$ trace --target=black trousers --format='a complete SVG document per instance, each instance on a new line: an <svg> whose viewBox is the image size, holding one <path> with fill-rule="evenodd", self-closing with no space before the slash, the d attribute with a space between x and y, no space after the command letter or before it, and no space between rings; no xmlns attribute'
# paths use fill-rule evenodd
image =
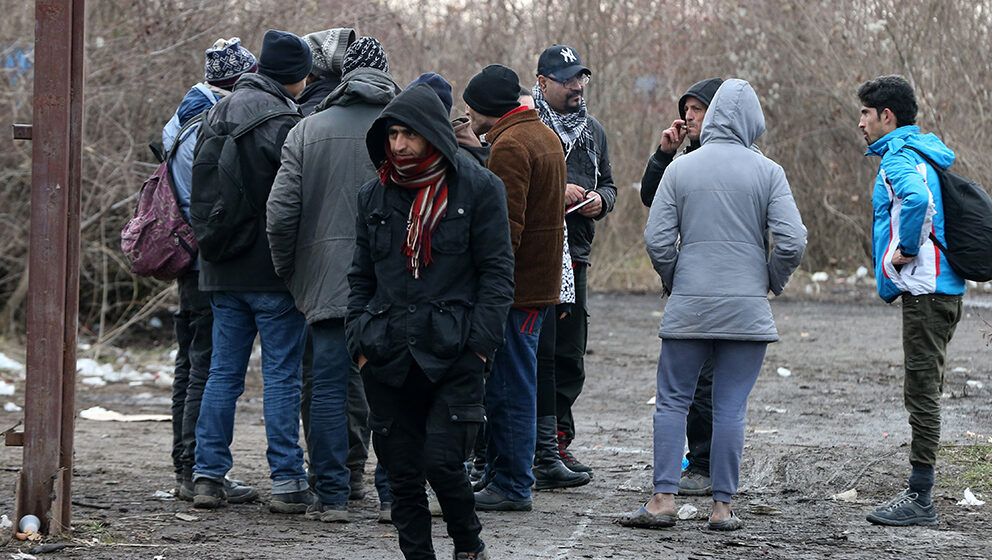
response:
<svg viewBox="0 0 992 560"><path fill-rule="evenodd" d="M172 457L176 474L183 474L185 470L191 476L195 458L195 430L205 384L209 374L212 349L212 328L213 318L209 292L201 292L198 287L199 271L190 271L177 279L179 298L179 309L174 315L174 328L178 346L175 364L171 411L172 415L173 439Z"/></svg>
<svg viewBox="0 0 992 560"><path fill-rule="evenodd" d="M368 364L361 371L370 410L369 423L372 430L372 442L380 462L386 469L392 496L392 520L397 531L401 550L407 560L432 560L436 558L431 539L431 520L424 483L429 481L442 508L444 520L456 552L470 552L479 549L481 524L475 512L474 495L463 462L468 455L484 418L484 383L483 362L473 353L468 351L437 383L432 383L414 362L401 388L387 385L378 380Z"/></svg>
<svg viewBox="0 0 992 560"><path fill-rule="evenodd" d="M712 390L714 366L712 358L707 358L702 366L687 417L686 434L689 449L687 455L689 463L688 469L703 475L710 476L710 449L712 437L713 406L712 401Z"/></svg>
<svg viewBox="0 0 992 560"><path fill-rule="evenodd" d="M546 314L542 324L537 351L537 398L536 405L538 417L556 416L555 350L556 330L557 319L560 314L559 308L564 306L548 306L545 310Z"/></svg>
<svg viewBox="0 0 992 560"><path fill-rule="evenodd" d="M588 329L587 290L588 265L576 262L574 267L575 291L575 302L572 306L572 312L564 318L556 321L555 354L556 413L558 424L558 430L564 433L566 442L570 442L575 436L575 426L572 408L582 390L585 378L584 359L586 349Z"/></svg>

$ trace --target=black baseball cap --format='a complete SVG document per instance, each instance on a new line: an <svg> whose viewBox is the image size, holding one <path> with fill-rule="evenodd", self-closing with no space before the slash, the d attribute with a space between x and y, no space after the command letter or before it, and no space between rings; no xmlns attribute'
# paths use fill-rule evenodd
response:
<svg viewBox="0 0 992 560"><path fill-rule="evenodd" d="M591 75L591 71L583 65L577 52L573 48L562 45L553 45L543 51L539 58L538 64L537 75L551 76L552 75L560 80L567 80L581 72Z"/></svg>

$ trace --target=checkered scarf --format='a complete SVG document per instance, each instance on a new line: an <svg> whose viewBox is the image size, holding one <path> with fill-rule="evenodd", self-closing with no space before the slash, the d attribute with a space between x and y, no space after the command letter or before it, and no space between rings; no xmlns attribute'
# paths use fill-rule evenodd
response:
<svg viewBox="0 0 992 560"><path fill-rule="evenodd" d="M577 143L584 148L591 160L595 169L595 174L598 179L598 160L594 147L594 142L591 131L588 125L586 102L584 96L580 101L579 110L573 113L562 114L553 109L548 102L540 88L539 84L535 84L532 90L536 108L543 123L553 130L559 137L564 147L566 159Z"/></svg>
<svg viewBox="0 0 992 560"><path fill-rule="evenodd" d="M407 232L403 252L407 257L407 266L416 280L420 278L422 269L432 262L431 251L431 236L446 212L448 192L446 181L447 161L437 149L431 145L426 156L418 158L396 158L392 153L387 140L386 151L387 159L378 170L381 182L386 185L391 183L402 188L418 190L408 215Z"/></svg>

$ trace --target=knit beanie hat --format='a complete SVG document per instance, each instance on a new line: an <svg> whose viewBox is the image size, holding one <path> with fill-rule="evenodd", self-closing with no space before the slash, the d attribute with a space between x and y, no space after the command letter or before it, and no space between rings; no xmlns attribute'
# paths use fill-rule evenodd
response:
<svg viewBox="0 0 992 560"><path fill-rule="evenodd" d="M464 91L462 97L469 107L481 114L493 117L500 117L519 106L518 100L520 91L520 86L517 74L509 68L498 64L493 64L486 67L478 74L471 79Z"/></svg>
<svg viewBox="0 0 992 560"><path fill-rule="evenodd" d="M356 30L349 28L335 28L306 34L303 38L312 51L313 62L311 73L319 77L340 76L342 72L342 62L348 46L356 40Z"/></svg>
<svg viewBox="0 0 992 560"><path fill-rule="evenodd" d="M449 115L453 104L452 87L439 73L422 73L416 80L407 85L406 90L419 84L423 83L431 87L439 97Z"/></svg>
<svg viewBox="0 0 992 560"><path fill-rule="evenodd" d="M358 68L372 68L388 73L389 69L386 55L382 48L381 44L374 38L369 36L365 36L358 39L347 48L342 64L342 75L346 74Z"/></svg>
<svg viewBox="0 0 992 560"><path fill-rule="evenodd" d="M308 44L293 33L271 29L265 32L258 68L259 73L267 76L284 85L293 84L304 80L310 72L312 65L312 55Z"/></svg>
<svg viewBox="0 0 992 560"><path fill-rule="evenodd" d="M233 84L242 74L253 72L257 69L257 62L255 56L241 45L241 41L237 36L227 40L220 38L209 48L205 51L204 80L210 84L224 88Z"/></svg>

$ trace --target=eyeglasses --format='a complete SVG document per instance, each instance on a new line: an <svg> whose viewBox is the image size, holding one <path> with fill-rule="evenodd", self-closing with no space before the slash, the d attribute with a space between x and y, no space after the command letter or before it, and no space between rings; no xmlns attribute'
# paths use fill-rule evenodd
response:
<svg viewBox="0 0 992 560"><path fill-rule="evenodd" d="M546 76L553 81L561 84L567 88L585 87L589 83L591 76L584 73L580 73L567 80L560 79L552 75Z"/></svg>

